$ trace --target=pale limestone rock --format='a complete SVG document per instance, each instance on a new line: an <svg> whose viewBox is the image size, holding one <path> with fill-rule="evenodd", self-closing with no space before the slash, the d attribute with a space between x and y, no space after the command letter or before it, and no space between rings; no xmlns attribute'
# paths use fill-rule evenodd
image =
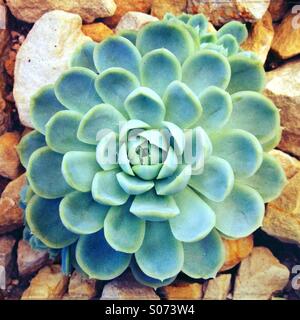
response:
<svg viewBox="0 0 300 320"><path fill-rule="evenodd" d="M93 22L97 18L104 17L108 17L113 15L116 9L116 5L114 0L70 0L66 1L56 0L49 0L45 1L35 0L6 0L7 4L11 11L14 16L19 19L27 22L32 23L36 22L42 15L50 11L55 10L62 10L80 15L84 21L89 22Z"/></svg>
<svg viewBox="0 0 300 320"><path fill-rule="evenodd" d="M92 279L88 279L79 274L78 272L74 271L70 279L67 298L73 300L88 300L93 298L96 294L96 280Z"/></svg>
<svg viewBox="0 0 300 320"><path fill-rule="evenodd" d="M166 13L171 13L175 15L179 15L186 10L187 2L187 0L163 0L165 1L159 0L153 0L151 11L152 15L157 17L160 19L162 19Z"/></svg>
<svg viewBox="0 0 300 320"><path fill-rule="evenodd" d="M101 300L159 300L160 298L156 295L154 290L152 288L144 286L140 284L133 278L131 274L127 273L120 277L106 284L103 289Z"/></svg>
<svg viewBox="0 0 300 320"><path fill-rule="evenodd" d="M169 300L201 300L202 296L203 296L202 289L202 285L198 283L191 283L180 281L173 283L170 285L160 288L160 291L164 298L168 299Z"/></svg>
<svg viewBox="0 0 300 320"><path fill-rule="evenodd" d="M224 265L222 266L221 271L225 271L230 269L237 265L251 253L253 249L253 235L243 238L237 239L235 240L223 239L223 242L225 247L225 251L226 253Z"/></svg>
<svg viewBox="0 0 300 320"><path fill-rule="evenodd" d="M123 16L128 12L134 11L146 13L149 13L152 3L153 0L115 0L116 6L117 4L117 9L112 17L104 18L103 21L106 24L110 27L115 27Z"/></svg>
<svg viewBox="0 0 300 320"><path fill-rule="evenodd" d="M17 153L16 147L19 142L20 138L20 134L17 132L8 132L0 136L0 175L7 178L11 179L15 179L19 175L20 171L20 162L19 157Z"/></svg>
<svg viewBox="0 0 300 320"><path fill-rule="evenodd" d="M204 294L203 300L226 300L226 299L231 288L231 274L222 274L213 279L209 280Z"/></svg>
<svg viewBox="0 0 300 320"><path fill-rule="evenodd" d="M49 256L47 251L45 250L36 250L32 249L30 245L27 241L23 240L20 240L18 244L17 256L17 260L19 275L22 277L29 275L37 271L45 265L48 261Z"/></svg>
<svg viewBox="0 0 300 320"><path fill-rule="evenodd" d="M267 300L271 298L272 294L276 291L282 290L287 285L289 278L289 271L286 266L282 265L269 249L262 247L255 247L249 257L242 261L235 282L233 297L234 300Z"/></svg>
<svg viewBox="0 0 300 320"><path fill-rule="evenodd" d="M296 14L290 13L283 19L280 25L276 28L275 33L274 39L272 45L272 50L282 59L287 59L300 54L300 28L299 19Z"/></svg>
<svg viewBox="0 0 300 320"><path fill-rule="evenodd" d="M158 19L157 18L150 15L139 12L127 12L121 19L116 28L117 33L123 30L132 30L137 31L139 30L148 23L158 21Z"/></svg>
<svg viewBox="0 0 300 320"><path fill-rule="evenodd" d="M272 23L272 18L269 12L267 12L262 19L253 24L252 29L247 40L243 43L241 47L245 50L252 51L256 53L264 64L266 60L270 50L274 35L274 29Z"/></svg>
<svg viewBox="0 0 300 320"><path fill-rule="evenodd" d="M280 197L273 201L268 204L265 217L264 218L263 225L262 229L268 234L277 238L285 242L294 243L300 245L300 172L299 172L289 180Z"/></svg>
<svg viewBox="0 0 300 320"><path fill-rule="evenodd" d="M54 265L50 266L47 266L40 270L36 276L32 279L30 285L24 292L21 299L24 300L58 300L62 298L67 289L68 281L68 277L62 273L60 265Z"/></svg>
<svg viewBox="0 0 300 320"><path fill-rule="evenodd" d="M101 42L102 41L108 37L114 35L114 34L113 30L112 30L104 24L100 22L101 23L96 23L84 25L82 26L82 30L85 35L89 37L93 40L97 42Z"/></svg>
<svg viewBox="0 0 300 320"><path fill-rule="evenodd" d="M26 178L24 174L12 181L7 185L2 194L0 200L0 234L6 233L21 227L23 224L23 211L19 206L20 194L19 196L21 190L26 182Z"/></svg>
<svg viewBox="0 0 300 320"><path fill-rule="evenodd" d="M264 90L265 95L269 97L281 111L281 123L284 128L281 142L278 148L284 151L300 156L300 125L299 127L300 119L300 60L296 60L287 63L280 67L272 71L267 73L267 81L265 91Z"/></svg>
<svg viewBox="0 0 300 320"><path fill-rule="evenodd" d="M300 170L300 161L297 159L279 150L275 149L271 151L270 150L270 154L277 159L280 163L285 172L287 179L290 179L297 174Z"/></svg>
<svg viewBox="0 0 300 320"><path fill-rule="evenodd" d="M1 275L1 277L5 277L5 282L8 283L10 279L11 272L13 267L14 256L13 251L16 240L11 236L3 236L1 237L0 238L0 269L4 271L5 272ZM3 279L0 279L0 284L5 285L5 283L2 284Z"/></svg>
<svg viewBox="0 0 300 320"><path fill-rule="evenodd" d="M81 29L82 25L82 21L79 15L57 10L45 14L37 21L29 33L17 54L15 69L15 73L14 96L19 113L20 120L24 126L33 127L29 115L30 98L41 87L48 84L53 84L62 73L68 69L69 61L72 54L76 48L91 38L84 35Z"/></svg>
<svg viewBox="0 0 300 320"><path fill-rule="evenodd" d="M245 1L241 1L231 0L226 1L206 0L207 1L199 0L188 0L187 11L192 14L201 13L205 14L213 24L219 26L224 24L232 20L238 20L244 22L254 22L262 18L266 12L270 4L270 0Z"/></svg>

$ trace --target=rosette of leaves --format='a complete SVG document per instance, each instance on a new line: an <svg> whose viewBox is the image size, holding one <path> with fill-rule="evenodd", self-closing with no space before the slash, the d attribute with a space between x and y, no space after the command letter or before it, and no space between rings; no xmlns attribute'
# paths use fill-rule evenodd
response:
<svg viewBox="0 0 300 320"><path fill-rule="evenodd" d="M215 33L208 33L208 22L203 15L183 15L177 18L168 14L163 21L148 24L138 32L127 31L98 43L88 42L79 48L71 59L70 67L54 84L43 87L32 98L30 114L35 130L24 137L19 146L20 159L26 168L29 186L26 204L26 223L32 235L48 248L62 249L64 263L70 263L92 278L107 280L117 277L129 267L138 281L149 286L158 287L172 282L181 271L192 278L210 278L215 276L224 262L224 249L221 237L236 239L248 236L261 226L266 202L278 197L285 183L285 175L279 164L268 152L278 144L281 136L279 112L272 102L262 95L265 82L265 73L262 64L254 54L242 51L239 46L247 37L247 28L239 22L230 22ZM178 161L187 148L197 144L201 140L199 155L188 163ZM116 161L112 163L105 161L108 148L114 140L118 141ZM161 130L170 134L171 142L167 144ZM127 139L130 133L138 130L134 140ZM109 130L99 138L96 134L103 130Z"/></svg>

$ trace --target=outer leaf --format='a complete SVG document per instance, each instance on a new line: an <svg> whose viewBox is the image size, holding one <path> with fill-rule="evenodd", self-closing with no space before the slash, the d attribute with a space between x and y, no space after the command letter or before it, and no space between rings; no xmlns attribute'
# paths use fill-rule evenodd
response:
<svg viewBox="0 0 300 320"><path fill-rule="evenodd" d="M27 206L26 211L26 220L30 228L31 232L37 236L44 244L51 248L62 248L67 246L71 244L77 240L78 236L65 228L60 219L59 213L59 209L60 199L48 200L41 198L37 196L33 196Z"/></svg>
<svg viewBox="0 0 300 320"><path fill-rule="evenodd" d="M44 198L49 199L53 199L65 196L65 195L73 190L70 187L66 182L62 174L61 169L61 165L63 156L50 150L48 147L42 147L34 152L30 158L28 165L27 172L27 177L31 187L36 194Z"/></svg>
<svg viewBox="0 0 300 320"><path fill-rule="evenodd" d="M146 226L146 231L144 241L140 249L135 254L136 261L141 270L147 275L162 281L177 275L180 271L183 265L184 257L182 244L174 238L171 232L169 224L166 222L148 222Z"/></svg>
<svg viewBox="0 0 300 320"><path fill-rule="evenodd" d="M56 81L55 88L55 92L56 96L61 103L67 108L71 110L79 112L84 114L89 110L96 105L100 104L102 101L98 95L95 89L94 84L96 78L96 74L90 70L85 68L75 67L77 68L72 68L62 74L60 78Z"/></svg>
<svg viewBox="0 0 300 320"><path fill-rule="evenodd" d="M81 45L74 53L71 59L70 64L71 67L81 67L89 69L94 72L96 73L97 72L96 68L94 64L93 55L96 44L96 42L91 41L87 41L87 42Z"/></svg>
<svg viewBox="0 0 300 320"><path fill-rule="evenodd" d="M248 33L247 29L245 25L237 21L231 21L218 30L218 34L217 32L219 38L223 36L228 34L234 36L239 44L243 43L247 38L248 37Z"/></svg>
<svg viewBox="0 0 300 320"><path fill-rule="evenodd" d="M231 193L223 202L219 203L208 201L208 203L216 214L217 221L216 222L216 228L226 236L236 239L249 236L251 234L262 225L265 209L263 200L257 191L247 186L236 184Z"/></svg>
<svg viewBox="0 0 300 320"><path fill-rule="evenodd" d="M239 49L239 44L234 36L230 34L226 34L222 36L221 36L216 43L218 45L222 45L226 50L227 48L228 56L230 56L237 53Z"/></svg>
<svg viewBox="0 0 300 320"><path fill-rule="evenodd" d="M118 252L111 248L106 241L102 230L98 232L90 235L81 236L77 244L76 251L76 258L79 265L85 273L89 275L89 277L101 280L109 280L114 278L122 274L130 264L131 255L124 253Z"/></svg>
<svg viewBox="0 0 300 320"><path fill-rule="evenodd" d="M225 252L222 240L218 233L214 229L207 237L197 242L193 243L184 243L184 254L185 258L183 266L182 271L190 277L198 279L202 278L205 279L214 278L224 263L225 259Z"/></svg>

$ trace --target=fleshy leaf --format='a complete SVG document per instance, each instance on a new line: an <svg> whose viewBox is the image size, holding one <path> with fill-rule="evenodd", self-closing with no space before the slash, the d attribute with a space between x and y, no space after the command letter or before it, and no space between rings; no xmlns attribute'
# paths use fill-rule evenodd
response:
<svg viewBox="0 0 300 320"><path fill-rule="evenodd" d="M148 181L155 179L158 175L162 167L162 164L155 164L151 165L134 165L132 168L133 171L135 175L136 175L142 179Z"/></svg>
<svg viewBox="0 0 300 320"><path fill-rule="evenodd" d="M99 137L103 137L103 133L107 133L111 130L117 133L120 125L126 120L122 114L112 106L107 104L101 104L94 107L88 112L85 114L80 123L77 135L80 141L84 142L88 144L97 144Z"/></svg>
<svg viewBox="0 0 300 320"><path fill-rule="evenodd" d="M144 87L140 87L133 91L127 98L125 102L125 107L131 119L135 119L140 120L155 127L160 125L163 120L165 116L165 108L163 103L160 97L152 90L148 88Z"/></svg>
<svg viewBox="0 0 300 320"><path fill-rule="evenodd" d="M124 103L128 95L135 89L139 86L139 82L135 75L128 71L124 69L120 68L109 68L100 74L97 78L95 83L95 87L99 95L105 103L109 104L113 106L126 117L128 116L124 107Z"/></svg>
<svg viewBox="0 0 300 320"><path fill-rule="evenodd" d="M127 174L123 172L121 172L117 174L117 179L120 185L125 192L131 195L136 195L149 191L153 186L154 188L154 183L151 181L145 181Z"/></svg>
<svg viewBox="0 0 300 320"><path fill-rule="evenodd" d="M187 85L179 81L173 81L168 87L163 98L165 105L166 109L166 113L165 120L175 124L182 128L189 128L193 126L200 118L202 110L201 104L198 98Z"/></svg>
<svg viewBox="0 0 300 320"><path fill-rule="evenodd" d="M70 151L64 155L61 169L64 177L67 182L70 186L76 190L83 192L87 192L91 190L93 178L98 171L102 171L100 167L96 160L96 156L95 152L90 152Z"/></svg>
<svg viewBox="0 0 300 320"><path fill-rule="evenodd" d="M201 240L197 242L191 243L183 243L184 251L184 264L182 270L184 273L190 277L197 279L203 278L204 279L214 278L224 263L225 259L225 250L221 238L217 232L214 229L208 236Z"/></svg>
<svg viewBox="0 0 300 320"><path fill-rule="evenodd" d="M173 175L161 180L156 181L155 186L156 191L158 195L172 195L183 190L187 185L190 179L192 171L190 165L180 165L174 173Z"/></svg>
<svg viewBox="0 0 300 320"><path fill-rule="evenodd" d="M239 45L236 39L233 35L229 34L224 34L226 35L221 36L216 43L218 45L222 45L226 50L227 48L228 56L230 56L237 53L239 49Z"/></svg>
<svg viewBox="0 0 300 320"><path fill-rule="evenodd" d="M230 117L232 110L232 103L230 95L225 91L217 87L211 86L206 89L200 96L200 100L203 110L202 116L201 117L199 123L205 130L209 132L216 131L222 128L226 124Z"/></svg>
<svg viewBox="0 0 300 320"><path fill-rule="evenodd" d="M179 210L173 197L169 196L160 196L155 193L154 189L152 189L145 193L136 196L131 206L130 211L138 217L142 219L153 221L159 221L172 218L179 214Z"/></svg>
<svg viewBox="0 0 300 320"><path fill-rule="evenodd" d="M192 38L187 30L182 26L172 23L157 22L146 25L138 34L137 41L137 47L143 56L147 53L156 49L160 49L163 43L163 47L171 52L176 56L180 63L184 62L186 58L194 52L194 43Z"/></svg>
<svg viewBox="0 0 300 320"><path fill-rule="evenodd" d="M164 121L163 124L169 131L170 133L170 135L173 139L173 147L176 154L177 155L182 155L183 151L184 153L185 143L185 136L183 130L182 130L176 125L170 122Z"/></svg>
<svg viewBox="0 0 300 320"><path fill-rule="evenodd" d="M31 187L36 194L44 198L49 199L53 199L65 196L65 195L73 190L70 187L66 182L62 174L61 169L61 165L63 156L59 154L54 152L47 147L42 147L34 152L30 158L28 165L27 172L27 177Z"/></svg>
<svg viewBox="0 0 300 320"><path fill-rule="evenodd" d="M55 92L56 96L61 103L67 108L71 110L79 112L83 114L90 110L94 106L102 103L102 101L95 89L94 85L97 74L85 68L75 67L77 68L72 68L62 74L56 82L55 87Z"/></svg>
<svg viewBox="0 0 300 320"><path fill-rule="evenodd" d="M143 58L141 62L141 81L143 86L151 88L153 90L162 97L167 87L172 81L181 79L181 66L179 62L175 56L169 51L163 48L154 50L146 54Z"/></svg>
<svg viewBox="0 0 300 320"><path fill-rule="evenodd" d="M184 258L183 247L180 241L176 240L172 234L168 222L147 222L145 236L142 246L135 254L136 261L140 269L147 275L162 281L172 277L178 274L183 266Z"/></svg>
<svg viewBox="0 0 300 320"><path fill-rule="evenodd" d="M96 151L96 158L98 163L101 167L102 169L106 171L118 168L117 156L118 144L117 134L112 131L107 134L103 136L97 146Z"/></svg>
<svg viewBox="0 0 300 320"><path fill-rule="evenodd" d="M238 55L232 55L229 59L231 70L231 77L230 82L228 86L227 91L231 94L241 91L254 91L261 92L265 85L265 73L263 65L260 61L255 60L245 57Z"/></svg>
<svg viewBox="0 0 300 320"><path fill-rule="evenodd" d="M251 133L262 143L269 140L275 135L280 126L280 121L279 110L275 106L272 101L260 94L259 93L247 91L248 92L238 92L232 96L233 106L233 111L230 119L226 127L234 129L242 129Z"/></svg>
<svg viewBox="0 0 300 320"><path fill-rule="evenodd" d="M169 220L172 232L175 238L180 241L187 242L194 242L200 240L204 238L210 233L214 226L216 218L214 213L208 205L191 189L188 187L181 192L176 194L174 198L180 211L179 215Z"/></svg>
<svg viewBox="0 0 300 320"><path fill-rule="evenodd" d="M26 209L26 220L30 228L31 232L35 235L46 245L51 248L62 248L68 246L77 240L78 237L79 236L67 230L60 220L59 209L60 199L49 200L41 198L35 195L31 199Z"/></svg>
<svg viewBox="0 0 300 320"><path fill-rule="evenodd" d="M69 194L61 201L59 209L60 213L60 217L63 223L67 229L77 234L90 234L98 231L103 228L105 216L109 209L109 207L100 204L94 201L90 193L84 193L75 191Z"/></svg>
<svg viewBox="0 0 300 320"><path fill-rule="evenodd" d="M131 255L126 253L118 252L111 248L105 239L102 229L99 232L88 235L81 236L77 244L76 251L76 258L79 265L85 273L89 274L89 277L101 280L109 280L114 278L122 274L126 270L130 263Z"/></svg>
<svg viewBox="0 0 300 320"><path fill-rule="evenodd" d="M218 202L223 201L230 193L233 187L234 181L234 174L231 167L228 162L220 158L212 156L206 162L204 166L204 170L202 174L196 175L192 175L189 184L192 188L201 193L208 198L213 201Z"/></svg>
<svg viewBox="0 0 300 320"><path fill-rule="evenodd" d="M77 139L77 132L82 116L81 114L75 111L65 110L56 113L48 122L46 126L46 141L48 146L54 151L59 153L64 154L69 151L91 151L95 148L93 146L85 144Z"/></svg>
<svg viewBox="0 0 300 320"><path fill-rule="evenodd" d="M248 36L248 32L246 26L240 22L236 21L232 21L227 23L220 28L217 33L219 38L223 36L228 34L234 36L237 41L240 44L244 42L247 38Z"/></svg>
<svg viewBox="0 0 300 320"><path fill-rule="evenodd" d="M46 146L45 137L37 131L34 130L23 137L17 148L21 163L25 168L27 168L29 160L33 152L42 147Z"/></svg>
<svg viewBox="0 0 300 320"><path fill-rule="evenodd" d="M198 14L190 17L188 21L188 25L190 25L193 27L197 29L199 34L203 34L203 33L207 32L208 26L208 21L206 17L202 14Z"/></svg>
<svg viewBox="0 0 300 320"><path fill-rule="evenodd" d="M159 288L160 287L166 286L172 283L176 278L176 276L169 278L163 281L148 276L144 273L141 270L137 264L135 258L133 257L130 265L131 271L135 279L140 283L146 286L149 286L155 289Z"/></svg>
<svg viewBox="0 0 300 320"><path fill-rule="evenodd" d="M183 82L187 84L194 92L197 95L201 94L207 87L211 86L215 86L224 89L226 89L229 83L231 73L230 66L226 58L221 54L213 51L207 50L202 50L187 59L183 66Z"/></svg>
<svg viewBox="0 0 300 320"><path fill-rule="evenodd" d="M119 36L114 36L106 39L96 46L94 53L94 62L99 74L107 69L116 67L125 69L129 71L135 75L139 78L139 65L141 58L140 54L136 47L127 39L123 37Z"/></svg>
<svg viewBox="0 0 300 320"><path fill-rule="evenodd" d="M170 147L166 158L161 169L160 169L159 173L156 178L158 180L166 178L172 175L176 171L178 163L178 160L176 155L172 147Z"/></svg>
<svg viewBox="0 0 300 320"><path fill-rule="evenodd" d="M106 240L112 248L118 251L129 253L133 253L137 251L141 246L144 238L145 232L145 226L146 224L144 220L138 218L129 211L129 207L131 203L130 200L126 205L115 207L111 207L105 219L104 224L104 233Z"/></svg>
<svg viewBox="0 0 300 320"><path fill-rule="evenodd" d="M233 130L221 132L211 137L213 146L213 154L228 161L232 168L237 178L244 177L248 177L252 175L257 171L260 166L262 162L263 152L262 148L258 140L251 134L245 131L238 129Z"/></svg>
<svg viewBox="0 0 300 320"><path fill-rule="evenodd" d="M93 55L96 44L96 42L91 41L87 41L79 47L76 50L73 54L70 62L70 66L73 67L81 67L89 69L94 72L97 73L97 72L96 68L94 64Z"/></svg>
<svg viewBox="0 0 300 320"><path fill-rule="evenodd" d="M281 127L279 128L278 128L277 132L275 132L274 136L267 141L263 143L262 144L263 150L266 152L268 152L274 149L280 142L281 141L283 128Z"/></svg>
<svg viewBox="0 0 300 320"><path fill-rule="evenodd" d="M133 30L123 30L119 32L118 35L127 39L134 45L136 45L137 33L137 31Z"/></svg>
<svg viewBox="0 0 300 320"><path fill-rule="evenodd" d="M116 175L118 172L117 168L116 170L98 172L95 176L92 185L92 193L93 197L96 201L105 205L118 206L124 204L128 200L129 196L121 187L118 182Z"/></svg>
<svg viewBox="0 0 300 320"><path fill-rule="evenodd" d="M40 133L45 134L45 128L46 124L53 115L57 112L65 109L65 107L58 101L54 91L54 85L47 85L38 90L36 94L32 96L30 104L30 117L33 124L34 128L40 132Z"/></svg>
<svg viewBox="0 0 300 320"><path fill-rule="evenodd" d="M235 239L246 237L250 235L262 225L265 210L264 201L257 191L245 185L235 184L235 185L230 195L222 202L218 203L207 200L207 202L214 211L216 215L216 228L226 236Z"/></svg>
<svg viewBox="0 0 300 320"><path fill-rule="evenodd" d="M286 183L286 176L280 164L272 155L264 154L263 162L261 166L255 174L247 179L241 180L242 183L247 185L253 188L260 193L265 203L269 202L275 199L280 196L282 190Z"/></svg>
<svg viewBox="0 0 300 320"><path fill-rule="evenodd" d="M122 144L119 150L118 158L118 162L123 171L129 175L134 176L134 173L131 167L130 162L127 155L127 146L124 142L124 144Z"/></svg>

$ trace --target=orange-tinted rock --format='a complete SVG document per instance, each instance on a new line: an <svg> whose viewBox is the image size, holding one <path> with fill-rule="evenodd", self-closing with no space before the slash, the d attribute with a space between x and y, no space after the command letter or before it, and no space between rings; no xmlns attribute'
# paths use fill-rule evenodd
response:
<svg viewBox="0 0 300 320"><path fill-rule="evenodd" d="M132 11L136 11L140 12L147 13L150 11L152 3L153 0L115 0L116 6L117 4L117 9L112 17L104 18L103 21L106 24L110 27L115 27L118 23L122 17L124 15L128 12Z"/></svg>
<svg viewBox="0 0 300 320"><path fill-rule="evenodd" d="M201 300L203 294L202 293L202 285L198 283L190 283L181 281L179 282L180 281L171 284L171 285L160 288L160 293L161 293L163 297L169 300Z"/></svg>
<svg viewBox="0 0 300 320"><path fill-rule="evenodd" d="M93 298L96 294L96 280L86 278L78 273L78 272L74 271L70 279L68 291L67 298L73 300L88 300Z"/></svg>
<svg viewBox="0 0 300 320"><path fill-rule="evenodd" d="M84 25L82 26L82 30L85 35L89 37L93 40L97 42L101 42L102 41L106 38L114 34L114 32L108 27L105 24L101 23L92 23L94 24L90 24Z"/></svg>
<svg viewBox="0 0 300 320"><path fill-rule="evenodd" d="M252 235L248 236L248 237L235 240L222 239L224 240L223 241L225 248L226 255L225 262L221 270L222 271L228 270L232 268L238 264L244 259L252 252L253 246L253 237Z"/></svg>
<svg viewBox="0 0 300 320"><path fill-rule="evenodd" d="M166 13L171 13L175 15L179 15L186 10L187 0L153 0L151 11L152 15L157 17L160 19L162 19Z"/></svg>
<svg viewBox="0 0 300 320"><path fill-rule="evenodd" d="M212 279L208 281L204 295L203 300L226 300L227 297L231 287L231 274L222 274L213 279Z"/></svg>

